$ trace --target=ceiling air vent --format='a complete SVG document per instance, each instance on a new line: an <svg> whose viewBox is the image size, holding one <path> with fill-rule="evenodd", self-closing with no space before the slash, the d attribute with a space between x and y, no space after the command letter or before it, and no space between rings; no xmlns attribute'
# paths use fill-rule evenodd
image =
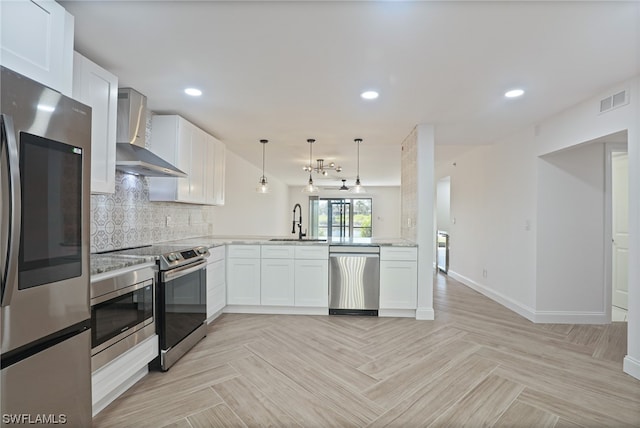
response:
<svg viewBox="0 0 640 428"><path fill-rule="evenodd" d="M627 94L627 90L624 90L612 95L605 98L600 101L600 109L599 107L600 114L616 108L620 107L629 103L629 98Z"/></svg>

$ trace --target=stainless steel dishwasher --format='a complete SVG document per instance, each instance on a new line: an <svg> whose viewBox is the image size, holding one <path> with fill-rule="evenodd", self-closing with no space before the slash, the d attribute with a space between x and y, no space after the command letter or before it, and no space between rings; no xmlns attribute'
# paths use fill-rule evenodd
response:
<svg viewBox="0 0 640 428"><path fill-rule="evenodd" d="M329 276L329 315L359 315L378 316L379 302L379 246L329 246L329 255L330 269Z"/></svg>

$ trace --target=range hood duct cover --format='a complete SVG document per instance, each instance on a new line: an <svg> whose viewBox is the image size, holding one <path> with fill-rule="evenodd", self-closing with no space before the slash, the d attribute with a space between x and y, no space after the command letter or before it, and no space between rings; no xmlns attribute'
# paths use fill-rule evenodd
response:
<svg viewBox="0 0 640 428"><path fill-rule="evenodd" d="M145 148L146 132L146 97L138 92L130 88L120 88L118 92L116 146L116 169L133 174L154 177L186 177L188 175L149 150Z"/></svg>

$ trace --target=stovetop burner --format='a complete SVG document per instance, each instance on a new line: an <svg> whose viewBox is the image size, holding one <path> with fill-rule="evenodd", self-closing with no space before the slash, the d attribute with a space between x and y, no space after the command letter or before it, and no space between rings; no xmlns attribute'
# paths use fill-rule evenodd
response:
<svg viewBox="0 0 640 428"><path fill-rule="evenodd" d="M196 247L181 245L171 245L163 244L161 245L150 245L110 251L99 253L101 254L110 253L108 254L148 257L155 257L159 264L160 270L163 271L176 268L203 260L209 256L209 252L207 247L201 246Z"/></svg>

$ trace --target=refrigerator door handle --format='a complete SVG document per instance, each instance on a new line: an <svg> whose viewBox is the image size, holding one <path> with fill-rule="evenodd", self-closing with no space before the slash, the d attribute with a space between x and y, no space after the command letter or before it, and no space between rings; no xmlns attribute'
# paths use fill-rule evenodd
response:
<svg viewBox="0 0 640 428"><path fill-rule="evenodd" d="M9 207L3 215L7 215L8 229L6 248L5 266L2 266L3 276L1 306L7 306L10 304L13 291L17 282L17 255L19 240L19 234L21 218L21 196L19 167L18 148L12 118L6 114L2 114L0 118L0 133L2 137L2 145L6 143L6 147L8 171Z"/></svg>

